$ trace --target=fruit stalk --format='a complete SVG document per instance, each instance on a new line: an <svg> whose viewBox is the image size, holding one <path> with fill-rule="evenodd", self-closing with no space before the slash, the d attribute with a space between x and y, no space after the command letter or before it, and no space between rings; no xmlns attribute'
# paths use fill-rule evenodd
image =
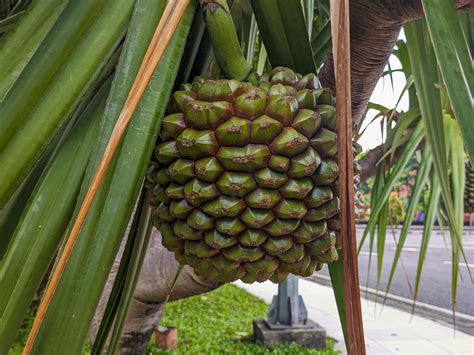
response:
<svg viewBox="0 0 474 355"><path fill-rule="evenodd" d="M251 65L246 61L239 43L230 11L225 0L200 0L207 28L210 35L214 52L217 62L227 78L234 79L242 81L247 79L253 70Z"/></svg>

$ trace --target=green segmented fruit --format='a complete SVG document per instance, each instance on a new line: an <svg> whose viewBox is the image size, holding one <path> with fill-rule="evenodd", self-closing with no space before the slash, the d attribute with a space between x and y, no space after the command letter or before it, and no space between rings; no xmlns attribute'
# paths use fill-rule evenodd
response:
<svg viewBox="0 0 474 355"><path fill-rule="evenodd" d="M194 207L191 205L185 200L181 200L177 201L172 201L170 204L169 211L170 209L170 214L175 217L181 219L185 219L188 215L193 209Z"/></svg>
<svg viewBox="0 0 474 355"><path fill-rule="evenodd" d="M266 189L257 188L248 194L245 199L247 206L254 208L263 209L270 209L274 207L281 199L280 193L276 190Z"/></svg>
<svg viewBox="0 0 474 355"><path fill-rule="evenodd" d="M220 218L215 220L215 226L218 231L225 234L232 236L237 236L243 232L247 229L247 226L238 219L234 218Z"/></svg>
<svg viewBox="0 0 474 355"><path fill-rule="evenodd" d="M169 223L163 222L160 226L160 230L163 244L166 245L167 248L171 247L179 249L183 249L184 245L183 241L175 237L175 234L173 230L173 226Z"/></svg>
<svg viewBox="0 0 474 355"><path fill-rule="evenodd" d="M247 272L244 276L241 277L241 281L248 284L253 284L251 283L257 282L257 276Z"/></svg>
<svg viewBox="0 0 474 355"><path fill-rule="evenodd" d="M289 158L284 156L272 155L268 163L268 166L271 170L279 172L283 172L283 173L288 171L290 166L290 160Z"/></svg>
<svg viewBox="0 0 474 355"><path fill-rule="evenodd" d="M300 109L293 122L292 127L296 130L301 133L309 139L311 139L318 131L320 127L321 119L319 114L312 110L306 109Z"/></svg>
<svg viewBox="0 0 474 355"><path fill-rule="evenodd" d="M328 228L334 231L340 231L341 229L341 223L340 218L338 213L336 216L327 220L327 224Z"/></svg>
<svg viewBox="0 0 474 355"><path fill-rule="evenodd" d="M329 129L333 131L336 131L336 111L334 106L330 105L318 105L316 109L316 110L319 114L321 118L321 126L322 126Z"/></svg>
<svg viewBox="0 0 474 355"><path fill-rule="evenodd" d="M186 128L180 135L176 140L176 145L180 155L185 158L189 159L196 160L203 157L214 155L217 151L219 147L215 137L214 132L206 130L204 131L198 131L191 129Z"/></svg>
<svg viewBox="0 0 474 355"><path fill-rule="evenodd" d="M330 263L338 260L338 255L337 251L335 247L333 247L321 253L317 256L315 256L315 259L320 263Z"/></svg>
<svg viewBox="0 0 474 355"><path fill-rule="evenodd" d="M247 119L243 119L238 117L232 117L227 121L220 125L216 130L215 134L219 144L225 146L243 147L250 143L250 123Z"/></svg>
<svg viewBox="0 0 474 355"><path fill-rule="evenodd" d="M292 248L285 252L285 253L278 255L278 257L282 262L289 263L295 263L301 261L301 259L305 256L305 252L304 245L302 244L295 244Z"/></svg>
<svg viewBox="0 0 474 355"><path fill-rule="evenodd" d="M292 234L293 240L298 243L307 243L326 233L327 229L327 224L325 220L317 222L310 223L302 221L299 226Z"/></svg>
<svg viewBox="0 0 474 355"><path fill-rule="evenodd" d="M302 134L297 131L293 128L289 127L285 127L281 133L274 139L270 145L270 150L272 154L281 155L286 155L292 157L301 153L305 151L309 144L308 139Z"/></svg>
<svg viewBox="0 0 474 355"><path fill-rule="evenodd" d="M159 165L159 163L153 160L151 160L148 168L145 174L145 184L147 185L146 189L152 189L155 184L157 181L157 175L160 170Z"/></svg>
<svg viewBox="0 0 474 355"><path fill-rule="evenodd" d="M270 144L275 137L283 131L283 125L278 121L266 115L262 115L257 119L253 121L251 127L252 131L251 139L252 143L263 144Z"/></svg>
<svg viewBox="0 0 474 355"><path fill-rule="evenodd" d="M208 245L216 249L221 249L229 247L237 243L238 241L235 237L229 236L221 233L214 229L213 230L205 232L205 240Z"/></svg>
<svg viewBox="0 0 474 355"><path fill-rule="evenodd" d="M239 216L240 220L246 224L250 228L262 228L267 225L273 220L275 216L274 216L273 212L266 210L248 208Z"/></svg>
<svg viewBox="0 0 474 355"><path fill-rule="evenodd" d="M299 226L300 220L296 219L290 219L276 218L269 224L264 227L265 232L271 236L280 236L288 234L294 231Z"/></svg>
<svg viewBox="0 0 474 355"><path fill-rule="evenodd" d="M184 119L187 126L199 130L208 129L210 128L214 129L232 115L232 107L230 103L225 101L208 102L197 100L193 100L185 103L184 114Z"/></svg>
<svg viewBox="0 0 474 355"><path fill-rule="evenodd" d="M154 213L157 219L160 220L168 222L172 222L177 218L173 216L170 213L169 205L165 203L160 203L162 204L158 205Z"/></svg>
<svg viewBox="0 0 474 355"><path fill-rule="evenodd" d="M315 271L319 271L322 267L322 263L320 263L313 257L311 257L311 260L308 266L303 270L299 272L295 272L298 276L307 277L311 276Z"/></svg>
<svg viewBox="0 0 474 355"><path fill-rule="evenodd" d="M219 254L211 258L211 261L213 265L213 267L220 271L229 271L237 269L240 265L240 262L227 259L223 254Z"/></svg>
<svg viewBox="0 0 474 355"><path fill-rule="evenodd" d="M215 217L237 217L244 208L245 210L245 204L243 200L237 197L221 195L221 196L214 200L206 203L201 206L202 210L207 213Z"/></svg>
<svg viewBox="0 0 474 355"><path fill-rule="evenodd" d="M174 183L169 184L164 191L164 193L165 197L169 200L182 200L184 197L184 188L182 185ZM165 202L167 201L163 201L161 202Z"/></svg>
<svg viewBox="0 0 474 355"><path fill-rule="evenodd" d="M255 229L247 228L239 237L239 241L242 245L247 246L258 246L260 245L267 239L268 235L264 233L261 229Z"/></svg>
<svg viewBox="0 0 474 355"><path fill-rule="evenodd" d="M262 246L269 255L279 255L285 252L291 248L294 244L294 243L291 237L287 235L283 236L275 237L269 237L262 245Z"/></svg>
<svg viewBox="0 0 474 355"><path fill-rule="evenodd" d="M289 274L289 272L277 271L279 272L275 272L269 279L271 281L275 283L280 283L284 281L285 281Z"/></svg>
<svg viewBox="0 0 474 355"><path fill-rule="evenodd" d="M230 260L234 261L245 262L250 262L255 261L259 259L265 255L264 251L258 247L247 247L242 245L239 243L232 247L224 250L223 251L224 256Z"/></svg>
<svg viewBox="0 0 474 355"><path fill-rule="evenodd" d="M271 274L279 267L279 262L277 258L266 255L260 259L256 261L252 262L248 262L243 265L246 271L256 276L264 274ZM266 276L265 279L269 279Z"/></svg>
<svg viewBox="0 0 474 355"><path fill-rule="evenodd" d="M215 199L221 194L215 185L198 179L194 179L185 184L183 191L183 196L187 202L196 207L200 205L204 202Z"/></svg>
<svg viewBox="0 0 474 355"><path fill-rule="evenodd" d="M158 145L155 149L155 156L159 162L168 165L172 162L176 160L180 157L180 152L178 151L176 141L169 141Z"/></svg>
<svg viewBox="0 0 474 355"><path fill-rule="evenodd" d="M303 178L299 179L292 179L288 180L284 186L279 189L280 193L283 198L294 199L304 199L312 191L314 186L310 178Z"/></svg>
<svg viewBox="0 0 474 355"><path fill-rule="evenodd" d="M149 194L148 194L150 201L150 203L154 205L158 205L162 202L170 203L170 200L165 193L165 189L160 185L155 185L149 190Z"/></svg>
<svg viewBox="0 0 474 355"><path fill-rule="evenodd" d="M331 200L320 206L314 209L309 209L307 213L303 218L305 221L314 222L322 220L326 220L334 216L338 213L340 209L340 205L339 198L336 197Z"/></svg>
<svg viewBox="0 0 474 355"><path fill-rule="evenodd" d="M254 179L252 174L248 173L226 172L217 180L216 184L221 193L232 196L242 197L246 196L249 192L253 191L257 187Z"/></svg>
<svg viewBox="0 0 474 355"><path fill-rule="evenodd" d="M326 233L320 237L315 239L310 242L305 244L306 249L308 250L311 255L316 256L317 256L335 247L336 239L336 237L334 233Z"/></svg>
<svg viewBox="0 0 474 355"><path fill-rule="evenodd" d="M257 171L254 175L256 181L258 186L263 187L261 188L277 189L283 185L288 179L287 175L274 171L269 168L264 168L264 169Z"/></svg>
<svg viewBox="0 0 474 355"><path fill-rule="evenodd" d="M234 111L237 116L246 118L252 120L262 115L264 112L266 104L267 96L264 90L262 90L255 88L251 88L246 92L240 95L235 99L234 106Z"/></svg>
<svg viewBox="0 0 474 355"><path fill-rule="evenodd" d="M301 75L287 68L278 67L254 84L230 80L209 80L197 76L193 82L182 86L184 90L175 92L170 106L171 114L163 119L159 141L146 176L149 200L154 209L152 223L161 230L163 246L174 252L179 263L191 265L197 274L208 280L226 282L240 279L245 282L261 282L268 279L274 282L282 282L290 273L307 276L337 258L338 234L340 229L337 178L338 174L336 121L334 101L330 90L324 89L314 74Z"/></svg>
<svg viewBox="0 0 474 355"><path fill-rule="evenodd" d="M305 271L308 267L311 261L311 256L307 254L305 254L305 255L300 261L291 263L287 263L281 262L279 270L280 270L284 272L288 272L295 273L297 274Z"/></svg>
<svg viewBox="0 0 474 355"><path fill-rule="evenodd" d="M184 248L185 254L189 255L193 255L198 257L201 258L208 258L213 256L219 253L219 249L216 249L211 247L204 241L186 240L184 243Z"/></svg>
<svg viewBox="0 0 474 355"><path fill-rule="evenodd" d="M290 200L284 199L274 208L274 212L277 217L282 218L290 218L300 220L306 215L307 209L303 201L297 200Z"/></svg>
<svg viewBox="0 0 474 355"><path fill-rule="evenodd" d="M235 270L227 271L223 271L219 272L218 280L221 282L233 282L241 278L245 275L245 269L242 267L240 267Z"/></svg>
<svg viewBox="0 0 474 355"><path fill-rule="evenodd" d="M174 162L169 166L168 170L168 174L170 179L181 184L185 184L188 181L194 177L194 164L191 160L179 159Z"/></svg>
<svg viewBox="0 0 474 355"><path fill-rule="evenodd" d="M295 96L298 102L300 109L306 109L315 110L317 106L317 104L318 94L316 90L306 89L302 89L297 92L296 96ZM320 122L320 116L318 113L319 119Z"/></svg>
<svg viewBox="0 0 474 355"><path fill-rule="evenodd" d="M333 160L323 160L320 165L318 171L312 177L313 182L318 185L330 185L334 182L338 175L338 167L337 163Z"/></svg>
<svg viewBox="0 0 474 355"><path fill-rule="evenodd" d="M216 156L219 161L225 169L248 172L253 172L266 166L271 154L268 147L264 145L259 145L249 144L244 147L221 147L217 153Z"/></svg>
<svg viewBox="0 0 474 355"><path fill-rule="evenodd" d="M169 173L167 169L161 169L156 173L155 178L155 180L158 184L162 186L167 186L171 181L171 177L170 179Z"/></svg>
<svg viewBox="0 0 474 355"><path fill-rule="evenodd" d="M298 102L294 96L290 96L294 92L288 92L289 95L285 95L285 93L277 92L274 90L270 92L270 98L265 111L267 115L274 118L279 121L285 126L289 126L292 122L294 117L299 109Z"/></svg>
<svg viewBox="0 0 474 355"><path fill-rule="evenodd" d="M185 258L188 264L193 267L199 269L208 269L212 267L212 264L210 258L201 258L191 254L185 254Z"/></svg>
<svg viewBox="0 0 474 355"><path fill-rule="evenodd" d="M205 181L211 182L215 182L224 170L218 161L215 157L207 157L196 161L195 166L195 173L198 178Z"/></svg>
<svg viewBox="0 0 474 355"><path fill-rule="evenodd" d="M174 253L175 258L178 262L179 263L183 265L188 264L187 259L186 261L186 256L182 250L178 250L180 251L173 251Z"/></svg>
<svg viewBox="0 0 474 355"><path fill-rule="evenodd" d="M194 269L195 273L199 276L206 280L212 280L217 281L220 273L222 273L221 272L214 268L201 269L195 268Z"/></svg>
<svg viewBox="0 0 474 355"><path fill-rule="evenodd" d="M317 150L320 155L324 158L329 157L334 157L337 153L337 134L334 132L325 128L321 128L317 134L310 140L310 145Z"/></svg>
<svg viewBox="0 0 474 355"><path fill-rule="evenodd" d="M269 96L295 96L296 92L295 88L294 88L290 86L279 84L274 84L276 85L272 85L268 88L268 92Z"/></svg>
<svg viewBox="0 0 474 355"><path fill-rule="evenodd" d="M323 186L325 187L314 187L310 194L309 194L305 200L307 207L311 208L315 208L329 201L333 198L333 193L330 187Z"/></svg>
<svg viewBox="0 0 474 355"><path fill-rule="evenodd" d="M183 221L176 221L173 225L173 231L176 236L181 239L186 240L201 240L203 235L202 231L196 229L192 227L188 224Z"/></svg>
<svg viewBox="0 0 474 355"><path fill-rule="evenodd" d="M236 80L219 81L207 80L201 77L199 80L199 87L197 90L197 97L199 100L210 101L231 101L235 93L238 89L242 87L242 83ZM195 79L193 84L197 83Z"/></svg>
<svg viewBox="0 0 474 355"><path fill-rule="evenodd" d="M186 127L184 120L184 113L175 113L177 114L172 114L165 117L162 122L160 133L160 137L165 141L172 139L176 139Z"/></svg>
<svg viewBox="0 0 474 355"><path fill-rule="evenodd" d="M213 228L214 226L214 219L209 216L200 210L198 209L194 209L190 214L187 219L187 223L193 228L201 231L205 231Z"/></svg>
<svg viewBox="0 0 474 355"><path fill-rule="evenodd" d="M291 178L296 178L313 177L315 172L321 164L321 159L318 153L314 149L310 147L305 151L301 154L295 157L291 161L290 168L287 175Z"/></svg>

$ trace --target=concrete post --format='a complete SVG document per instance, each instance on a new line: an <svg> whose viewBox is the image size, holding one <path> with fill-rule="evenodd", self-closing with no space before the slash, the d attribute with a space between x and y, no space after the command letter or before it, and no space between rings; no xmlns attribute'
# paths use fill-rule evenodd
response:
<svg viewBox="0 0 474 355"><path fill-rule="evenodd" d="M271 349L277 345L292 342L304 347L317 348L322 348L325 346L326 334L325 330L315 323L307 318L307 311L302 296L298 294L298 277L290 275L285 282L278 284L278 294L274 296L270 307L267 319L263 320L254 320L253 324L254 332L254 337L263 343L263 345Z"/></svg>

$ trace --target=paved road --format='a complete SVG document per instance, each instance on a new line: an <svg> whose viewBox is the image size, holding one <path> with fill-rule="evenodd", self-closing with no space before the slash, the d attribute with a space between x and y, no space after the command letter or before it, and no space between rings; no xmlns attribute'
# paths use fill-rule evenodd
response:
<svg viewBox="0 0 474 355"><path fill-rule="evenodd" d="M421 278L418 300L422 302L451 310L451 247L447 248L440 230L436 229L432 233ZM407 278L404 274L400 262L393 280L390 293L411 299L412 295L406 277L414 287L422 233L422 227L416 226L411 229L406 241L402 255L402 259ZM474 315L474 287L469 278L466 264L462 262L460 268L460 273L462 277L458 282L457 311L465 314ZM377 288L376 279L376 253L372 257L370 273L368 273L369 245L367 240L361 252L359 258L360 283L364 286L368 284L369 288ZM387 235L382 271L381 289L385 290L396 247L391 233ZM474 277L474 229L464 231L463 244L470 269ZM364 226L357 226L357 234L359 238L363 235ZM400 228L395 233L398 240ZM322 272L327 275L327 271L325 268ZM449 235L446 240L450 244ZM376 243L373 249L376 250Z"/></svg>

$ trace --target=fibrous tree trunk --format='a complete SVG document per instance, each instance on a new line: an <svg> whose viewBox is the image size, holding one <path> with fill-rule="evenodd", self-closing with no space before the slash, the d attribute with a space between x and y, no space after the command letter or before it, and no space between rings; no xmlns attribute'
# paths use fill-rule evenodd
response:
<svg viewBox="0 0 474 355"><path fill-rule="evenodd" d="M423 17L423 10L420 0L351 0L350 5L351 39L352 112L354 124L359 123L365 112L368 101L387 63L402 27L405 23ZM120 350L121 354L141 354L145 349L147 342L160 318L163 302L168 292L178 266L173 254L162 247L159 234L155 231L146 256L125 328L124 335ZM180 299L209 291L220 285L205 281L196 275L190 267L184 267L170 300ZM90 334L93 339L97 331L118 266L119 257L113 268L91 328ZM335 91L333 60L331 53L327 58L320 74L320 79L323 85ZM459 9L474 8L474 2L470 0L455 0L454 4ZM372 161L378 161L375 151L371 156Z"/></svg>

